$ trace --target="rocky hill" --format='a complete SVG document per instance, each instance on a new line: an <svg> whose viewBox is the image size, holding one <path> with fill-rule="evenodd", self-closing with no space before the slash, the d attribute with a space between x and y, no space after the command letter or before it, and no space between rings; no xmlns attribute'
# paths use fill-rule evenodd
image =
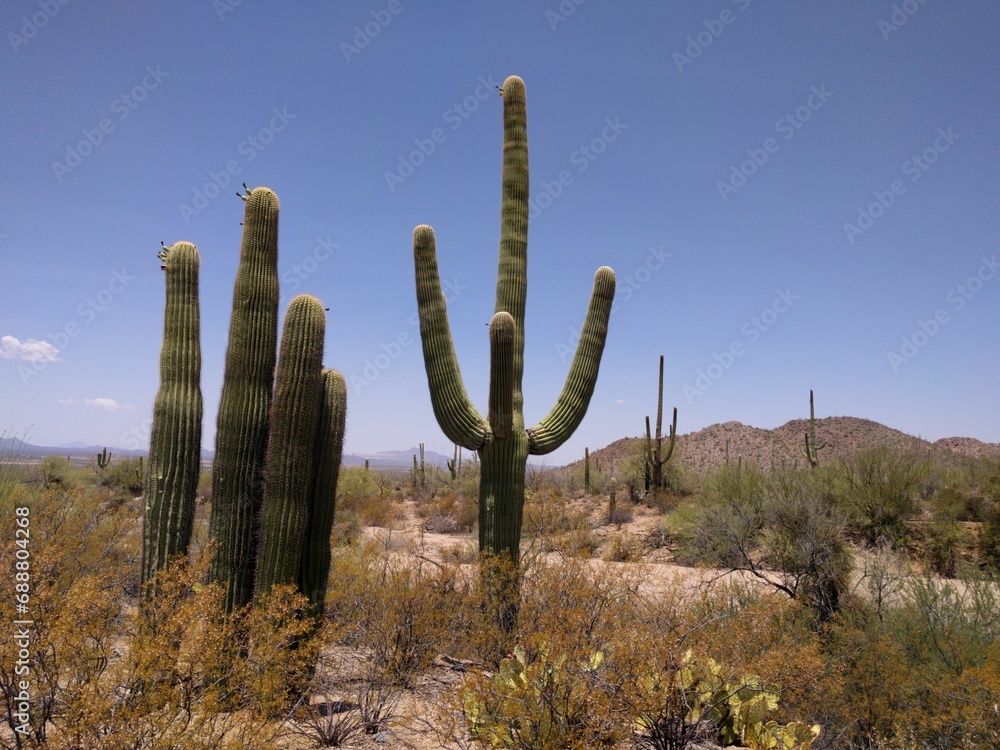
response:
<svg viewBox="0 0 1000 750"><path fill-rule="evenodd" d="M771 430L748 426L736 421L712 425L701 430L678 436L674 460L680 460L686 468L697 473L711 471L727 461L749 463L764 467L785 465L803 467L807 464L801 453L809 420L797 419ZM819 452L821 462L847 458L859 451L881 446L947 460L960 456L1000 458L1000 443L985 443L975 439L958 437L944 438L933 443L870 420L852 417L830 417L816 420L817 441L827 446ZM620 463L637 450L636 444L641 438L623 438L602 449L591 451L591 459L605 471L616 472ZM576 471L582 462L577 462L557 471Z"/></svg>

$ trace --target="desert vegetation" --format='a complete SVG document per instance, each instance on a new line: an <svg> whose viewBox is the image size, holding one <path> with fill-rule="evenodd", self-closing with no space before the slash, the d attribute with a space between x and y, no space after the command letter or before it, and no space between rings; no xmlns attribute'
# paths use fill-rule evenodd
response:
<svg viewBox="0 0 1000 750"><path fill-rule="evenodd" d="M319 616L293 587L275 587L270 595L227 616L223 589L208 576L213 551L204 530L212 502L199 493L190 553L160 576L152 606L141 595L142 508L128 467L78 467L4 462L0 516L12 528L25 511L31 527L31 726L17 732L18 634L9 628L0 639L0 691L8 711L2 746L67 748L348 747L682 748L696 742L753 747L874 748L978 748L995 746L1000 736L1000 594L997 590L1000 462L980 457L933 461L885 448L808 469L729 465L704 474L687 472L687 492L664 505L661 492L618 497L621 518L608 519L608 491L587 495L557 472L539 472L527 486L518 581L521 599L515 628L496 616L480 567L505 564L504 558L480 560L476 543L478 466L468 461L453 480L448 471L428 471L422 488L403 472L396 477L358 468L342 470L337 507L349 529L333 535L325 611ZM17 541L8 535L2 552L11 572L0 580L5 621L15 621Z"/></svg>

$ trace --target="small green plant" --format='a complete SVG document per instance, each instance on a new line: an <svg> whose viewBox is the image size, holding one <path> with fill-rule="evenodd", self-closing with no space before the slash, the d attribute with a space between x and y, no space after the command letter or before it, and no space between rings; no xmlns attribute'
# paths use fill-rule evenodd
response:
<svg viewBox="0 0 1000 750"><path fill-rule="evenodd" d="M731 682L720 664L710 657L695 657L689 649L677 666L644 678L642 686L655 708L643 712L637 719L637 729L644 746L661 750L681 750L700 736L704 738L709 727L714 739L726 746L739 744L757 750L811 750L812 742L820 735L820 726L794 722L782 725L769 717L778 709L779 691L763 684L757 676L746 675Z"/></svg>
<svg viewBox="0 0 1000 750"><path fill-rule="evenodd" d="M596 746L611 738L602 736L601 727L594 722L595 716L589 708L597 693L598 673L604 660L604 654L598 650L579 663L571 663L565 654L553 654L548 644L541 644L534 659L529 657L521 645L516 646L513 653L502 661L496 675L471 680L462 691L463 706L470 733L473 737L491 747L552 749Z"/></svg>

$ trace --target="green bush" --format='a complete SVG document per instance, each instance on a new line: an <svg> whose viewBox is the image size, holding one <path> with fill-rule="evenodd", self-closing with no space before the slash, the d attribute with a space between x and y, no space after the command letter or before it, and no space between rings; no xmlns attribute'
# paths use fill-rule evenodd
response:
<svg viewBox="0 0 1000 750"><path fill-rule="evenodd" d="M922 484L929 471L929 464L925 459L879 447L858 453L841 465L835 493L847 512L851 526L869 544L876 544L883 539L900 548L907 540L907 523L920 512L919 496Z"/></svg>

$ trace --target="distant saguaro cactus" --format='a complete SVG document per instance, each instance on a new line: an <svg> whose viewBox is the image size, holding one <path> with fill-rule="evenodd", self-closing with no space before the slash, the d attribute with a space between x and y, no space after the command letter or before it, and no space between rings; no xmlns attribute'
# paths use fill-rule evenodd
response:
<svg viewBox="0 0 1000 750"><path fill-rule="evenodd" d="M812 468L816 468L819 464L818 451L826 447L827 443L818 444L816 436L813 391L810 389L810 410L809 427L805 434L805 448L799 451L809 463Z"/></svg>
<svg viewBox="0 0 1000 750"><path fill-rule="evenodd" d="M481 461L479 532L480 550L487 555L507 555L514 568L518 565L524 497L525 470L528 455L545 455L563 444L582 421L595 386L615 290L615 273L606 266L597 271L590 303L578 345L564 388L551 412L534 427L524 428L522 392L528 215L528 161L525 88L522 79L512 75L504 82L502 90L504 119L501 230L495 313L489 325L491 368L487 417L483 417L471 403L463 383L451 336L438 269L434 232L428 225L417 226L413 234L418 306L423 352L434 413L447 438L479 454ZM503 621L509 627L513 621L507 616Z"/></svg>
<svg viewBox="0 0 1000 750"><path fill-rule="evenodd" d="M591 490L590 471L590 460L589 447L585 446L584 467L584 488L585 494L589 495Z"/></svg>
<svg viewBox="0 0 1000 750"><path fill-rule="evenodd" d="M201 362L199 296L199 255L195 245L179 241L167 251L165 262L166 296L163 343L160 358L160 384L154 403L147 478L145 486L142 563L142 584L148 586L158 570L164 569L171 558L187 552L193 524L196 492L199 479L203 404L200 383ZM103 457L106 466L109 455Z"/></svg>
<svg viewBox="0 0 1000 750"><path fill-rule="evenodd" d="M675 446L677 419L677 408L673 407L673 415L666 451L663 451L662 442L663 379L664 357L660 354L659 363L658 399L656 423L655 442L651 436L649 416L645 419L646 433L646 471L649 484L655 492L664 486L662 468L670 460Z"/></svg>

